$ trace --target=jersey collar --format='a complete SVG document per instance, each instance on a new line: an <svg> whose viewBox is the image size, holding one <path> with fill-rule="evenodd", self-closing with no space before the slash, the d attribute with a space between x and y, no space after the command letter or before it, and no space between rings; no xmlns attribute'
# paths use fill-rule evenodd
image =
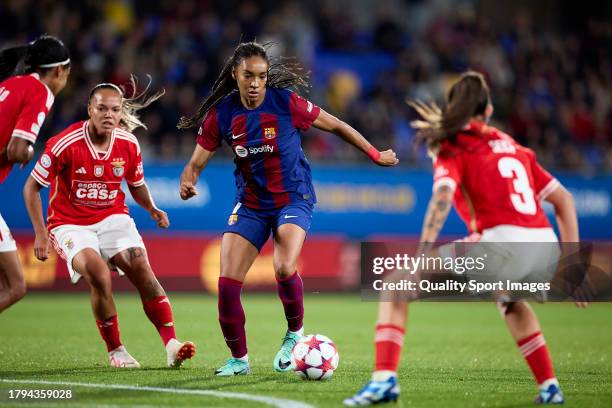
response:
<svg viewBox="0 0 612 408"><path fill-rule="evenodd" d="M96 150L94 145L90 138L89 132L88 130L89 120L84 122L84 127L85 141L87 145L90 152L95 160L108 160L109 157L113 148L115 137L116 127L113 131L111 135L111 139L107 150L104 155L101 159L99 154ZM104 152L99 152L102 153Z"/></svg>

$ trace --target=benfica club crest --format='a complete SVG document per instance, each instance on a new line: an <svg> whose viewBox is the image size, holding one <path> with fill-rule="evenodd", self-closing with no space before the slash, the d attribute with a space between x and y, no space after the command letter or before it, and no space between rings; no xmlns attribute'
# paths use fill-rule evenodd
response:
<svg viewBox="0 0 612 408"><path fill-rule="evenodd" d="M97 177L102 177L104 173L104 166L102 165L94 165L94 175Z"/></svg>
<svg viewBox="0 0 612 408"><path fill-rule="evenodd" d="M110 163L113 167L112 171L114 176L118 177L122 177L124 174L124 167L125 163L126 162L121 159L116 159Z"/></svg>

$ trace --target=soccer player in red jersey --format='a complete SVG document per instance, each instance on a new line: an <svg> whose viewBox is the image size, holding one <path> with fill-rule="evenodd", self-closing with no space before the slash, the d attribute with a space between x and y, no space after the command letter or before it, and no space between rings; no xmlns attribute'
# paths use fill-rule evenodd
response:
<svg viewBox="0 0 612 408"><path fill-rule="evenodd" d="M572 196L559 182L537 163L534 152L518 144L508 135L486 124L493 111L487 84L481 74L471 71L463 74L450 90L446 109L442 111L434 105L430 106L417 102L412 104L423 119L412 123L418 130L418 138L426 143L434 158L434 173L433 194L426 214L420 239L422 251L426 251L435 241L449 213L453 199L455 208L472 233L466 241L487 243L504 242L559 242L539 202L545 200L553 204L562 242L579 242L577 218ZM360 406L396 400L399 395L397 373L407 320L407 301L384 302L380 301L375 337L375 369L371 381L354 396L343 401L347 406ZM509 330L533 374L539 390L535 403L563 403L564 399L554 372L551 358L536 315L525 300L508 302L499 301L498 305ZM506 261L516 276L527 276L539 267L533 261L531 254L514 252ZM553 244L549 246L537 245L543 251L537 255L537 260L558 259L559 247Z"/></svg>
<svg viewBox="0 0 612 408"><path fill-rule="evenodd" d="M47 142L46 147L24 187L24 196L28 212L36 233L35 254L40 261L48 258L49 241L66 261L73 284L83 276L90 286L92 309L101 335L106 344L111 365L115 367L140 367L139 363L127 352L120 339L117 312L112 294L110 265L125 274L139 292L145 313L156 328L166 348L168 366L177 367L195 354L195 348L192 342L179 342L176 338L173 315L169 300L154 274L148 261L145 247L125 204L120 182L125 179L132 196L137 203L149 212L161 229L170 226L167 214L156 207L145 182L140 146L131 130L144 125L135 113L159 98L163 92L150 96L143 92L130 98L124 97L122 90L114 84L104 83L94 87L89 96L88 110L89 120L75 123ZM39 191L43 187L51 187L46 229L43 217Z"/></svg>
<svg viewBox="0 0 612 408"><path fill-rule="evenodd" d="M221 244L221 270L218 285L219 320L224 337L232 355L223 366L216 371L217 376L245 375L250 372L247 353L245 326L245 316L240 299L243 281L249 269L272 232L274 239L274 267L279 297L282 302L288 327L280 349L273 361L275 371L284 372L291 370L291 349L303 333L303 283L296 269L296 264L310 225L315 198L309 164L301 148L300 132L312 126L334 133L366 154L379 166L394 166L398 161L393 150L379 152L356 130L295 93L289 88L307 85L304 79L280 63L270 63L265 46L253 42L240 44L224 67L212 90L195 115L179 121L179 128L188 128L201 123L194 152L181 177L180 194L184 200L197 194L195 186L201 173L223 140L235 153L237 194Z"/></svg>
<svg viewBox="0 0 612 408"><path fill-rule="evenodd" d="M34 151L32 147L54 101L55 96L65 87L70 71L70 60L69 51L61 41L52 36L42 36L27 45L4 49L0 53L0 184L7 178L15 163L25 165L31 160ZM5 221L0 214L0 312L6 309L24 296L26 291L26 285L17 254L16 244ZM16 70L20 63L26 67L25 75L16 75Z"/></svg>

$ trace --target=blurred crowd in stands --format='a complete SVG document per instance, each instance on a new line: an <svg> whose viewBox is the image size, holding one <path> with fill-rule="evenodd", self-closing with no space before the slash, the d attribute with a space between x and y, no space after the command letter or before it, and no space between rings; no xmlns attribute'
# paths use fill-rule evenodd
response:
<svg viewBox="0 0 612 408"><path fill-rule="evenodd" d="M59 2L51 0L5 0L0 6L0 47L26 42L45 32L60 37L72 51L73 69L68 87L57 100L52 115L43 131L43 141L69 124L85 117L88 92L98 82L126 83L131 72L146 84L146 74L152 75L154 89L165 87L166 95L142 114L149 131L137 133L147 159L162 161L186 161L193 147L196 130L180 131L175 128L179 116L193 113L219 73L220 68L240 40L274 41L271 51L275 56L294 56L311 74L312 87L305 96L358 129L379 148L395 148L404 166L428 166L427 154L413 146L414 133L408 124L415 114L404 101L414 98L442 103L449 85L461 72L469 68L484 72L491 86L495 108L493 123L536 151L542 164L548 168L590 173L612 171L612 18L595 14L576 29L557 25L542 27L529 10L519 10L507 17L505 26L496 24L479 12L478 1L358 0L327 1L181 0L80 0ZM367 158L330 134L310 129L304 136L304 147L310 160L339 163L364 162ZM229 159L232 153L226 149L219 153Z"/></svg>

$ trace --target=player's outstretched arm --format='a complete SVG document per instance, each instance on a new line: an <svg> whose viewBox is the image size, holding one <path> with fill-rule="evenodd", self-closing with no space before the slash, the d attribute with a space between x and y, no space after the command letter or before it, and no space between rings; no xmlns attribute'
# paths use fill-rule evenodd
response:
<svg viewBox="0 0 612 408"><path fill-rule="evenodd" d="M359 132L343 121L321 109L319 115L313 124L316 128L336 134L344 140L362 151L366 154L377 164L381 166L393 166L399 163L394 151L390 149L380 152L365 139Z"/></svg>
<svg viewBox="0 0 612 408"><path fill-rule="evenodd" d="M199 178L200 174L204 169L214 154L214 153L203 148L198 144L195 148L191 158L185 167L181 175L180 180L179 192L182 199L186 200L198 194L195 187Z"/></svg>
<svg viewBox="0 0 612 408"><path fill-rule="evenodd" d="M420 250L425 251L436 241L440 232L448 217L452 204L454 192L448 185L442 185L437 188L431 197L425 217L420 238Z"/></svg>
<svg viewBox="0 0 612 408"><path fill-rule="evenodd" d="M34 151L29 141L18 137L12 137L9 142L7 148L6 152L8 161L12 163L20 163L24 165L28 163L33 157Z"/></svg>
<svg viewBox="0 0 612 408"><path fill-rule="evenodd" d="M48 258L49 246L49 239L43 216L42 203L40 197L40 191L42 187L31 175L25 183L23 191L24 200L28 214L35 232L35 237L34 252L37 259L44 261Z"/></svg>
<svg viewBox="0 0 612 408"><path fill-rule="evenodd" d="M157 223L158 227L163 228L169 228L169 220L166 212L156 207L147 185L145 183L137 187L128 184L130 192L136 203L142 207L149 212L151 216Z"/></svg>

